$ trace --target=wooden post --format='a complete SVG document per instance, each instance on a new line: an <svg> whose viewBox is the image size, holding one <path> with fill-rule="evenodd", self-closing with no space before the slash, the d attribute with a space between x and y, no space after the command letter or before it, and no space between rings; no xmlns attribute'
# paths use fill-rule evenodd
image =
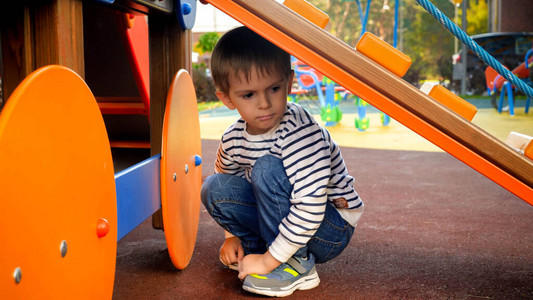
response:
<svg viewBox="0 0 533 300"><path fill-rule="evenodd" d="M150 87L150 125L151 147L151 156L161 153L162 131L162 127L167 95L173 78L180 69L185 69L191 73L192 67L192 35L191 31L182 29L175 15L164 16L156 15L149 16ZM163 225L161 212L160 210L152 215L152 226L157 229L162 229Z"/></svg>
<svg viewBox="0 0 533 300"><path fill-rule="evenodd" d="M2 82L3 102L0 100L0 105L5 102L18 85L34 68L32 45L33 36L31 29L31 23L29 9L23 2L14 2L7 5L4 3L0 4L0 22L1 52L1 76Z"/></svg>
<svg viewBox="0 0 533 300"><path fill-rule="evenodd" d="M5 102L13 91L24 78L35 70L46 65L57 64L70 68L84 78L83 18L81 0L45 0L41 1L11 1L0 4L0 33L2 37L2 54L3 70L2 74L3 86L3 98Z"/></svg>

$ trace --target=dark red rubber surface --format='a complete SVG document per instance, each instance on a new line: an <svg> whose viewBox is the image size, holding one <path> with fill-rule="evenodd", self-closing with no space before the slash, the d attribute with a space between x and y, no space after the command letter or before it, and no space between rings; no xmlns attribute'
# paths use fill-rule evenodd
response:
<svg viewBox="0 0 533 300"><path fill-rule="evenodd" d="M365 211L350 245L341 256L330 262L316 266L322 283L313 290L296 292L290 297L296 299L533 299L533 207L518 198L446 153L377 150L341 148L350 173L356 177L357 189L365 203ZM242 290L237 273L224 268L218 260L218 250L223 240L223 233L202 206L196 247L190 264L183 272L176 270L169 259L163 232L152 229L149 219L118 243L116 272L113 299L237 299L258 297ZM203 176L211 175L218 141L203 140Z"/></svg>

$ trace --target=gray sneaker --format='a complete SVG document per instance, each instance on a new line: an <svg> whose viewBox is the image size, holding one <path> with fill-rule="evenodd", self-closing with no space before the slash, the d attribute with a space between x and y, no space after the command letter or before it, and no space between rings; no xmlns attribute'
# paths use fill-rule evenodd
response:
<svg viewBox="0 0 533 300"><path fill-rule="evenodd" d="M243 289L250 292L258 294L276 297L282 297L290 295L296 290L306 290L311 289L319 285L320 281L314 265L314 257L309 253L309 257L305 259L298 257L292 257L285 263L283 263L270 273L265 275L260 275L252 274L245 277L243 285Z"/></svg>

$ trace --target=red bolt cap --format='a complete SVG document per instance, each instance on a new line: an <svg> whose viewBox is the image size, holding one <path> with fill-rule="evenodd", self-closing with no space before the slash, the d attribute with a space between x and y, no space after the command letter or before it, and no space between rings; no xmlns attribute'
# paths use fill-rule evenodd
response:
<svg viewBox="0 0 533 300"><path fill-rule="evenodd" d="M103 218L101 218L97 220L96 231L98 237L101 238L105 236L109 233L110 229L110 228L109 224L107 220Z"/></svg>

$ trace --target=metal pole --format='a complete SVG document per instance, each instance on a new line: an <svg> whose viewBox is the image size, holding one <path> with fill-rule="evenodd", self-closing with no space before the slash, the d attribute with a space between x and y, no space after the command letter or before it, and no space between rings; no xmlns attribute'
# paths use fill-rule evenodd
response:
<svg viewBox="0 0 533 300"><path fill-rule="evenodd" d="M467 81L467 60L468 50L465 44L462 44L462 51L461 58L462 62L461 89L461 95L465 95L466 93ZM467 33L467 12L468 0L464 0L462 4L462 19L461 26L463 31Z"/></svg>

